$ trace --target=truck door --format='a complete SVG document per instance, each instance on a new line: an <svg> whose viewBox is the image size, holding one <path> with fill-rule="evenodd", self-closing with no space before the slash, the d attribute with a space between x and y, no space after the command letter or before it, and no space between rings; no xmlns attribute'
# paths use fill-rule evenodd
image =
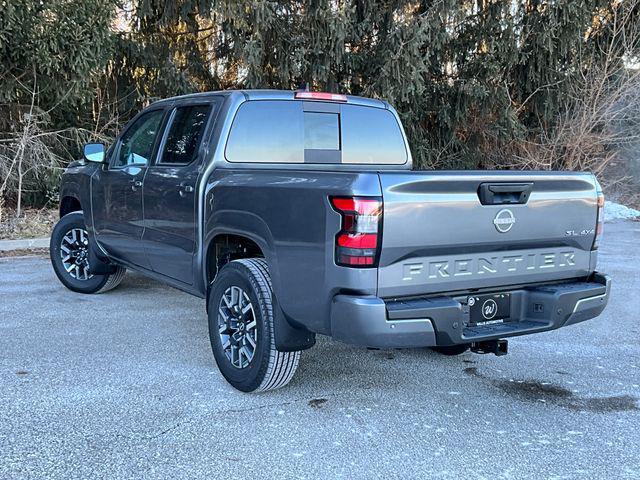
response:
<svg viewBox="0 0 640 480"><path fill-rule="evenodd" d="M145 227L143 241L152 269L157 272L187 284L193 284L194 278L193 260L197 242L197 224L198 178L203 169L207 142L203 141L211 126L218 102L209 100L205 102L179 104L171 111L155 163L149 167L144 180L144 221Z"/></svg>
<svg viewBox="0 0 640 480"><path fill-rule="evenodd" d="M148 166L156 148L165 111L163 107L143 112L126 129L117 142L110 156L108 166L96 173L92 179L92 191L93 219L96 238L106 251L114 257L144 268L150 268L142 243L143 225L143 180Z"/></svg>

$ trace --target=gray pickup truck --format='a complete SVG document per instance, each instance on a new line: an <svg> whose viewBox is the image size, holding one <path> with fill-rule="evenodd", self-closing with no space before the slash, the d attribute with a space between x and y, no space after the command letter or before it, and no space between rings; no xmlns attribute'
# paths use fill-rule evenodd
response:
<svg viewBox="0 0 640 480"><path fill-rule="evenodd" d="M116 286L129 268L206 300L211 346L219 369L230 384L241 391L265 391L288 384L298 365L301 351L314 346L316 333L348 343L379 348L432 348L449 356L467 351L502 354L508 350L505 338L556 329L598 316L607 304L611 280L596 270L597 245L601 233L603 198L597 179L590 173L486 171L412 171L411 153L396 111L385 101L327 93L254 90L215 92L178 97L156 102L134 117L109 149L100 144L86 144L83 160L71 164L64 174L60 190L60 219L51 236L51 262L59 280L71 290L86 293L104 292Z"/></svg>

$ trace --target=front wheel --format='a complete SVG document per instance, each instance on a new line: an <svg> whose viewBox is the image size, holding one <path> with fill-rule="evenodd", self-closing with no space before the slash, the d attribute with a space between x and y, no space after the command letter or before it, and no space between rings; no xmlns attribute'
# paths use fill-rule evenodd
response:
<svg viewBox="0 0 640 480"><path fill-rule="evenodd" d="M109 274L92 274L89 262L89 240L82 212L73 212L62 217L53 229L50 242L50 259L55 273L62 284L70 290L81 293L101 293L116 287L122 280L126 270L121 267L116 267L114 272Z"/></svg>
<svg viewBox="0 0 640 480"><path fill-rule="evenodd" d="M208 317L210 341L216 362L224 378L235 388L244 392L256 392L276 389L284 386L290 381L298 367L300 352L279 352L275 346L271 280L266 261L260 258L235 260L225 265L220 271L213 284L208 301Z"/></svg>

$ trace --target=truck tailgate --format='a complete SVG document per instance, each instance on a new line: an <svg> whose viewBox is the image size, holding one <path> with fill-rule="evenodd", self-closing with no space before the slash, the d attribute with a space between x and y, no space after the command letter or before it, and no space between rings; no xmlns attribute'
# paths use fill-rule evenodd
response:
<svg viewBox="0 0 640 480"><path fill-rule="evenodd" d="M497 172L379 172L384 203L382 242L378 275L378 295L382 297L409 296L584 277L595 269L596 252L591 250L594 241L597 216L597 182L592 174L555 172Z"/></svg>

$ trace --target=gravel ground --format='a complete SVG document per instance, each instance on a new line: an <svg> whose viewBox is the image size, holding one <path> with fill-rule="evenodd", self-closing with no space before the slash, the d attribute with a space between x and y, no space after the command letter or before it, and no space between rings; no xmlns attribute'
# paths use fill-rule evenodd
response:
<svg viewBox="0 0 640 480"><path fill-rule="evenodd" d="M303 478L640 478L640 327L638 319L640 284L640 222L608 223L599 268L614 276L613 298L601 318L562 330L511 340L507 357L467 354L450 359L425 350L367 351L320 338L317 346L303 354L300 369L289 387L272 393L251 396L232 390L217 372L209 347L203 301L130 273L120 288L103 295L85 296L66 291L57 281L45 258L30 257L0 259L0 479L9 478Z"/></svg>

